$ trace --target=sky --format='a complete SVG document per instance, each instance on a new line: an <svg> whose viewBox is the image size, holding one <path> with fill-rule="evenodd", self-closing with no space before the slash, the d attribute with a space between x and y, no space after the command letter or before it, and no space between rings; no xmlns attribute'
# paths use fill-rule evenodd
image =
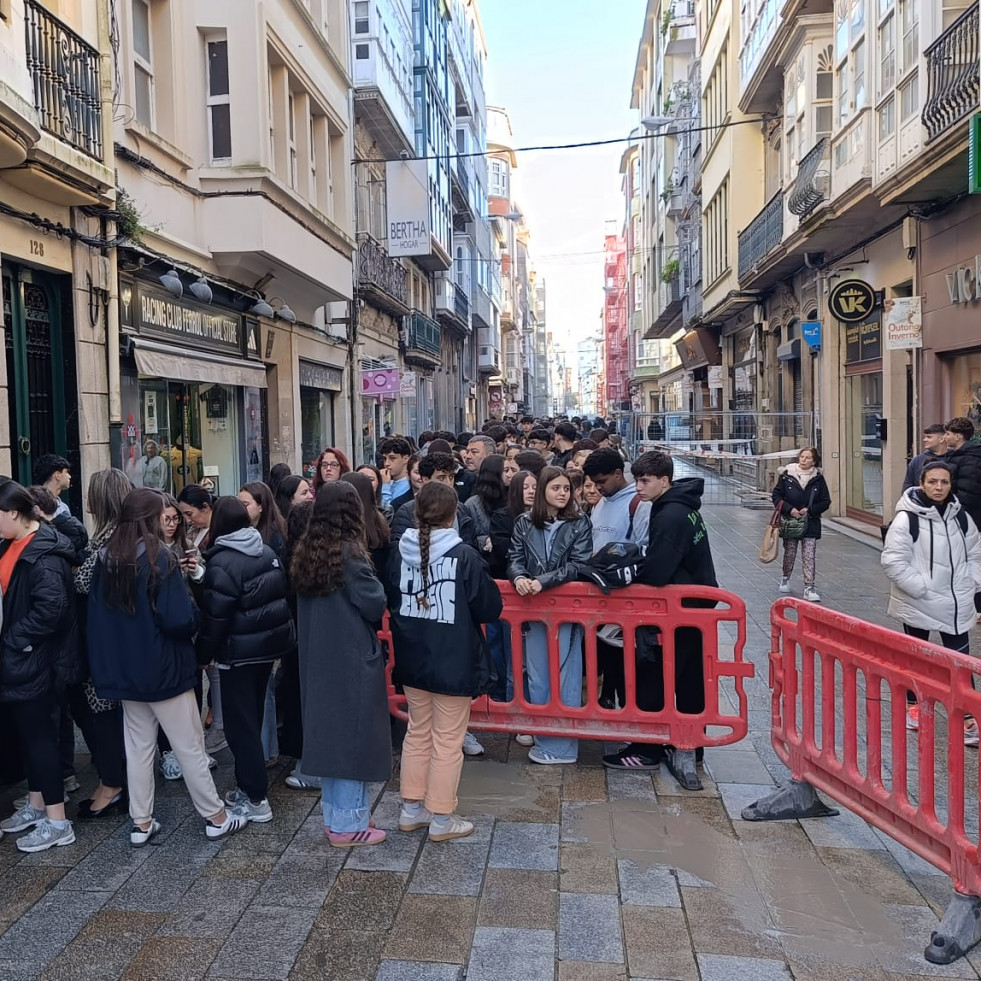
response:
<svg viewBox="0 0 981 981"><path fill-rule="evenodd" d="M646 0L479 0L488 49L487 103L508 109L516 146L579 142L627 136L638 120L630 105L633 71L646 8ZM618 162L626 144L612 146L520 153L511 191L531 231L531 259L547 281L546 321L559 347L572 352L577 341L597 332L603 299L603 251L606 220L623 221L624 210Z"/></svg>

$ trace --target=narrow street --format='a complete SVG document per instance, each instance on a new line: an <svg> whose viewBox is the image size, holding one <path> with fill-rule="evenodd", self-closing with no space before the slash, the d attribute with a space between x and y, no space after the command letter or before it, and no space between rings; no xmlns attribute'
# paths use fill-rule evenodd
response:
<svg viewBox="0 0 981 981"><path fill-rule="evenodd" d="M526 762L527 750L501 737L483 737L486 757L466 761L459 812L477 820L476 835L439 846L395 831L384 846L347 853L327 847L316 794L287 789L281 767L269 796L276 818L220 844L207 842L182 785L159 780L160 846L131 850L126 819L76 824L77 846L24 857L9 840L0 844L0 979L211 979L323 979L356 981L650 981L773 981L777 979L899 981L925 977L976 978L977 954L944 969L928 965L921 953L951 890L947 877L845 811L839 817L753 826L738 819L741 808L765 793L785 772L770 747L766 657L769 608L780 572L755 560L766 512L711 505L705 509L721 583L744 597L748 606L748 651L758 675L749 685L751 739L707 754L704 791L683 792L666 771L644 775L603 770L601 744L584 744L577 767L541 767ZM875 549L828 531L818 550L818 586L827 605L885 624L886 593ZM397 783L376 787L375 821L385 829L397 825ZM232 787L231 755L219 754L218 788ZM82 773L82 795L96 779L88 767Z"/></svg>

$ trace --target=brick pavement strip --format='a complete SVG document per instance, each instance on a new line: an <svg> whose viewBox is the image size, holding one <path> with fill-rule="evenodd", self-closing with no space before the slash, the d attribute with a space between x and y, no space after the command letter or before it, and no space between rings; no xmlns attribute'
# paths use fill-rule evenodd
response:
<svg viewBox="0 0 981 981"><path fill-rule="evenodd" d="M466 761L460 808L477 823L476 834L462 841L432 846L422 832L399 834L397 784L373 787L376 822L391 833L385 846L344 852L327 847L316 793L289 791L279 768L269 792L276 819L217 844L206 841L182 784L159 783L158 812L166 825L158 847L132 851L125 819L76 824L77 846L26 857L0 842L0 981L110 981L205 981L614 981L909 981L929 977L977 978L978 954L941 970L925 963L921 952L950 892L950 881L912 853L853 817L759 825L740 822L739 809L786 775L769 743L769 693L766 686L769 614L779 571L753 562L766 515L737 508L711 507L706 514L722 584L736 589L748 602L747 654L758 670L750 684L750 738L738 746L707 752L705 792L687 795L667 774L608 772L599 765L604 744L584 744L576 767L535 767L512 739L488 736L486 758ZM877 551L830 532L818 547L819 588L827 604L885 624L886 591ZM219 753L218 786L227 790L234 779L228 750ZM7 814L17 788L0 793L0 813ZM96 777L85 767L83 796Z"/></svg>

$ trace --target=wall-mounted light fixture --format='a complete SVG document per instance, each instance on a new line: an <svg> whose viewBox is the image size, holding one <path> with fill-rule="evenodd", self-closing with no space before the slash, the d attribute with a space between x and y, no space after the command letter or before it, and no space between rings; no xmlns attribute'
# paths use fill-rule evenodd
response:
<svg viewBox="0 0 981 981"><path fill-rule="evenodd" d="M298 318L286 302L282 297L273 297L270 303L274 303L278 300L281 304L275 310L275 317L291 324L296 323Z"/></svg>
<svg viewBox="0 0 981 981"><path fill-rule="evenodd" d="M213 292L203 273L197 280L189 285L190 292L200 301L207 304L211 303L213 299Z"/></svg>
<svg viewBox="0 0 981 981"><path fill-rule="evenodd" d="M259 316L271 318L275 315L272 306L255 290L248 290L247 295L255 297L255 303L250 307L249 312Z"/></svg>
<svg viewBox="0 0 981 981"><path fill-rule="evenodd" d="M180 299L183 295L183 285L176 268L172 268L158 278L161 283L175 298Z"/></svg>

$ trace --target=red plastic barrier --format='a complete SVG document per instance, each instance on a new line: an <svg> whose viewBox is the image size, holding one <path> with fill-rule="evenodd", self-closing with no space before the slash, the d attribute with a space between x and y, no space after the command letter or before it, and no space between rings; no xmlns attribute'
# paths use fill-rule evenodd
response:
<svg viewBox="0 0 981 981"><path fill-rule="evenodd" d="M529 597L519 597L509 582L498 582L505 603L502 619L510 628L515 693L511 702L496 702L485 695L473 701L470 728L481 731L576 737L589 740L634 741L669 744L682 749L735 743L745 737L748 727L747 702L742 680L753 676L753 664L744 660L746 612L744 602L735 594L719 589L694 586L653 587L633 586L604 595L597 587L582 583L570 584ZM702 631L705 686L705 710L698 714L681 714L670 697L660 712L643 711L636 706L635 627L648 626L660 628L665 691L673 693L675 674L674 629L694 626ZM609 710L598 705L596 630L607 623L623 627L626 706ZM535 622L546 624L552 698L547 704L532 704L524 698L521 624ZM559 668L558 627L569 622L583 625L586 690L583 707L568 707L559 700ZM393 715L407 719L405 699L392 686L393 658L389 656L388 673L389 706ZM684 599L712 600L720 605L712 609L682 606ZM387 617L379 636L391 648L391 635ZM720 628L727 628L732 640L723 637L720 646Z"/></svg>
<svg viewBox="0 0 981 981"><path fill-rule="evenodd" d="M797 599L776 601L771 612L770 684L772 689L772 743L794 777L823 791L951 876L958 892L981 896L978 845L965 828L965 753L963 726L965 713L981 719L981 693L971 688L972 673L981 666L975 659ZM914 691L919 704L919 731L906 731L906 690ZM969 789L974 803L972 825L976 828L978 763L972 750L973 781ZM937 738L945 720L946 737Z"/></svg>

